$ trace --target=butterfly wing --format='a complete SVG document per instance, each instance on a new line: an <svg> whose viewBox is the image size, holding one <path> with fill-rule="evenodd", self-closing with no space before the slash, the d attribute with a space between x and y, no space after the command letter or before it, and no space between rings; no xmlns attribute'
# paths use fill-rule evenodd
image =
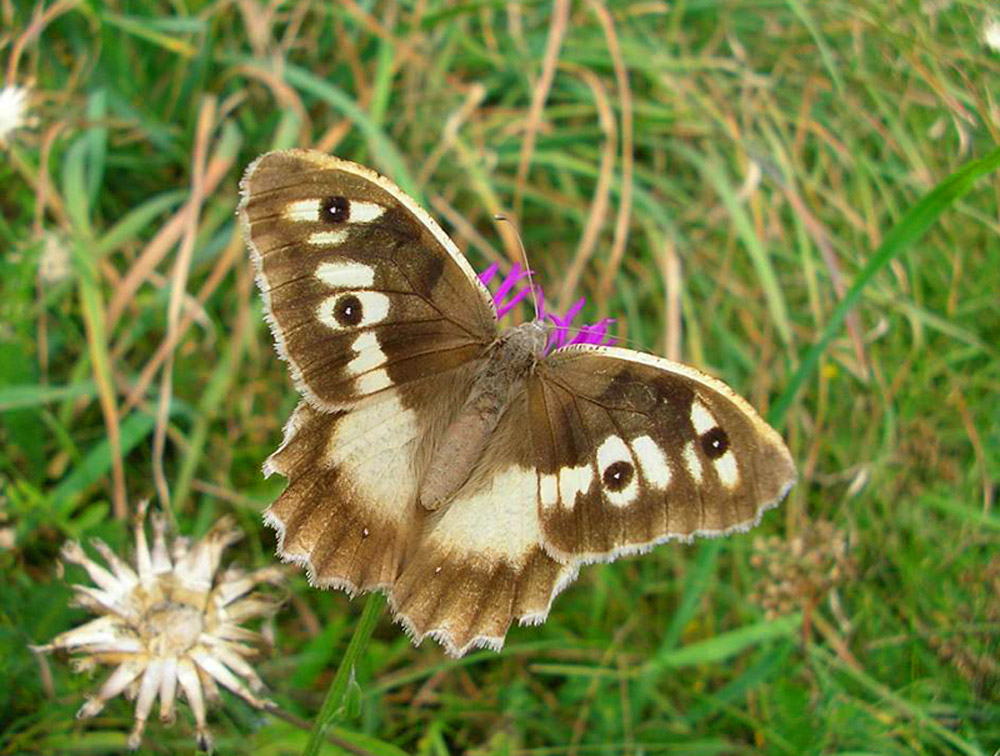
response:
<svg viewBox="0 0 1000 756"><path fill-rule="evenodd" d="M554 597L577 576L577 562L552 559L543 545L537 500L537 475L532 447L524 431L527 420L527 392L518 394L501 419L471 479L448 504L424 518L421 535L388 597L394 612L417 644L426 636L438 640L451 655L460 656L476 646L500 650L511 621L537 625L545 620Z"/></svg>
<svg viewBox="0 0 1000 756"><path fill-rule="evenodd" d="M751 528L766 510L777 505L795 481L795 467L782 438L725 384L692 368L646 354L614 347L579 345L558 350L545 359L528 386L528 423L536 461L541 537L549 553L559 560L605 561L670 540L719 535Z"/></svg>
<svg viewBox="0 0 1000 756"><path fill-rule="evenodd" d="M266 520L279 532L279 556L305 565L313 583L354 591L388 587L395 580L409 543L420 530L417 488L427 462L427 453L468 394L477 365L496 334L496 315L490 295L448 237L429 216L391 182L367 168L315 152L293 150L266 154L249 166L242 183L241 211L267 314L280 356L287 360L296 385L304 399L286 426L284 442L265 464L265 474L278 473L288 478L288 487L266 512Z"/></svg>
<svg viewBox="0 0 1000 756"><path fill-rule="evenodd" d="M342 411L320 412L303 400L286 425L284 441L264 464L265 476L276 472L289 480L285 489L265 513L265 521L278 532L278 553L282 559L304 565L312 585L340 588L352 593L390 587L396 580L408 549L421 532L423 514L418 502L418 485L427 462L426 448L470 388L475 362L410 387L405 397L399 389L379 392ZM442 419L437 423L415 407L436 407Z"/></svg>
<svg viewBox="0 0 1000 756"><path fill-rule="evenodd" d="M251 164L243 178L241 212L266 310L280 356L288 362L297 388L311 405L323 411L342 409L378 391L418 382L478 358L496 336L496 314L490 295L461 254L436 223L392 182L371 170L342 159L303 149L266 153Z"/></svg>

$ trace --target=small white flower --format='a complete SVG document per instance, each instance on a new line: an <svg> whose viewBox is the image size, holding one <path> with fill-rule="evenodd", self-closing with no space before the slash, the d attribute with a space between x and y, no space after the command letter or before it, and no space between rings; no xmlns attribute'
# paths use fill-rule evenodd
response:
<svg viewBox="0 0 1000 756"><path fill-rule="evenodd" d="M39 261L39 275L44 282L53 284L64 280L72 274L72 261L70 248L65 238L56 232L48 231L43 234L43 249Z"/></svg>
<svg viewBox="0 0 1000 756"><path fill-rule="evenodd" d="M26 115L28 92L27 88L10 85L0 90L0 145L6 144L11 134L17 129L26 125L28 120Z"/></svg>
<svg viewBox="0 0 1000 756"><path fill-rule="evenodd" d="M152 549L147 542L144 525L145 505L141 508L135 530L136 553L134 570L99 539L92 541L108 568L90 560L79 543L67 542L63 552L64 560L83 566L96 586L75 585L77 603L100 616L74 629L61 634L37 650L63 649L78 656L71 662L77 671L90 670L100 665L116 666L96 695L90 697L77 713L78 718L94 717L110 699L122 693L135 700L135 725L127 743L137 749L156 697L160 698L160 719L172 723L178 686L195 714L197 744L203 751L211 748L211 736L206 725L205 699L218 697L218 683L259 709L270 703L251 692L263 689L262 681L247 660L264 641L260 634L241 627L243 621L272 614L280 603L275 597L250 592L259 583L279 584L284 577L280 567L267 567L250 573L231 567L217 575L223 550L242 536L230 517L221 518L201 540L191 545L187 538L177 537L168 551L165 518L154 514Z"/></svg>
<svg viewBox="0 0 1000 756"><path fill-rule="evenodd" d="M990 18L984 25L982 35L982 39L986 46L995 52L1000 52L1000 19L996 18Z"/></svg>

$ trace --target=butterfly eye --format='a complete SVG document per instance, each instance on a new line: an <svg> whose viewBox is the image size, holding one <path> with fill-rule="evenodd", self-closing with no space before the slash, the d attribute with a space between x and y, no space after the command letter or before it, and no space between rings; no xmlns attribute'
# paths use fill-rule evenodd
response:
<svg viewBox="0 0 1000 756"><path fill-rule="evenodd" d="M626 488L631 481L633 476L633 467L630 463L623 461L617 461L607 467L603 474L603 482L605 487L612 492L619 492Z"/></svg>
<svg viewBox="0 0 1000 756"><path fill-rule="evenodd" d="M700 439L703 451L709 459L714 460L721 458L729 448L729 440L727 435L720 427L714 427L702 435Z"/></svg>
<svg viewBox="0 0 1000 756"><path fill-rule="evenodd" d="M350 217L350 202L346 197L340 196L325 197L320 204L320 219L324 222L338 224L347 222Z"/></svg>
<svg viewBox="0 0 1000 756"><path fill-rule="evenodd" d="M363 308L360 299L354 295L349 295L340 298L335 305L333 314L338 324L343 327L359 325L363 318Z"/></svg>

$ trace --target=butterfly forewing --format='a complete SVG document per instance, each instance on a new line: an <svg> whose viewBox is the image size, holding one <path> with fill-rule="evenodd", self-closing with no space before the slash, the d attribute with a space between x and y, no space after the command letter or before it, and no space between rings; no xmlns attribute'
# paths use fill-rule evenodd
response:
<svg viewBox="0 0 1000 756"><path fill-rule="evenodd" d="M630 350L590 346L562 349L548 357L528 385L529 422L537 463L539 508L543 539L552 554L561 559L606 560L674 538L686 539L698 535L717 535L753 526L762 512L778 503L795 480L794 465L782 440L747 404L722 383L691 368Z"/></svg>
<svg viewBox="0 0 1000 756"><path fill-rule="evenodd" d="M280 353L288 360L295 382L309 402L321 410L341 409L371 394L438 374L478 358L496 335L496 321L490 297L457 250L431 219L389 181L369 170L349 162L311 152L294 150L265 154L249 168L243 182L243 215L269 319Z"/></svg>

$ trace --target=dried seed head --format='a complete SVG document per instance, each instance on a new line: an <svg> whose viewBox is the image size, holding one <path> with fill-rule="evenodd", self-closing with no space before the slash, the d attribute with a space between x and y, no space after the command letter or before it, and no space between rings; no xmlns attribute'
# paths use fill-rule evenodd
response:
<svg viewBox="0 0 1000 756"><path fill-rule="evenodd" d="M751 594L751 600L761 606L769 617L790 614L808 604L818 603L833 589L852 578L855 573L855 566L847 547L848 540L845 534L827 521L817 521L806 526L801 533L786 541L774 536L767 538L758 537L754 540L750 563L761 574Z"/></svg>
<svg viewBox="0 0 1000 756"><path fill-rule="evenodd" d="M269 616L281 603L274 597L252 592L260 583L280 584L283 572L272 567L250 572L231 568L219 572L222 551L242 535L230 518L223 518L198 542L176 537L168 553L163 517L153 515L153 549L149 549L143 522L146 507L141 507L135 532L136 554L134 567L115 555L103 541L92 542L107 568L90 559L80 543L66 542L62 558L85 569L96 586L76 585L77 601L98 616L83 625L63 633L38 650L62 649L77 655L70 664L75 671L90 670L102 664L117 665L103 685L78 711L78 719L96 716L110 699L120 694L135 700L135 724L128 741L131 748L137 748L156 698L160 699L160 720L172 723L177 692L182 692L195 715L197 747L207 751L213 742L206 725L205 699L218 698L217 682L257 708L268 703L251 692L262 689L264 684L248 661L264 641L259 634L240 626L243 621Z"/></svg>

